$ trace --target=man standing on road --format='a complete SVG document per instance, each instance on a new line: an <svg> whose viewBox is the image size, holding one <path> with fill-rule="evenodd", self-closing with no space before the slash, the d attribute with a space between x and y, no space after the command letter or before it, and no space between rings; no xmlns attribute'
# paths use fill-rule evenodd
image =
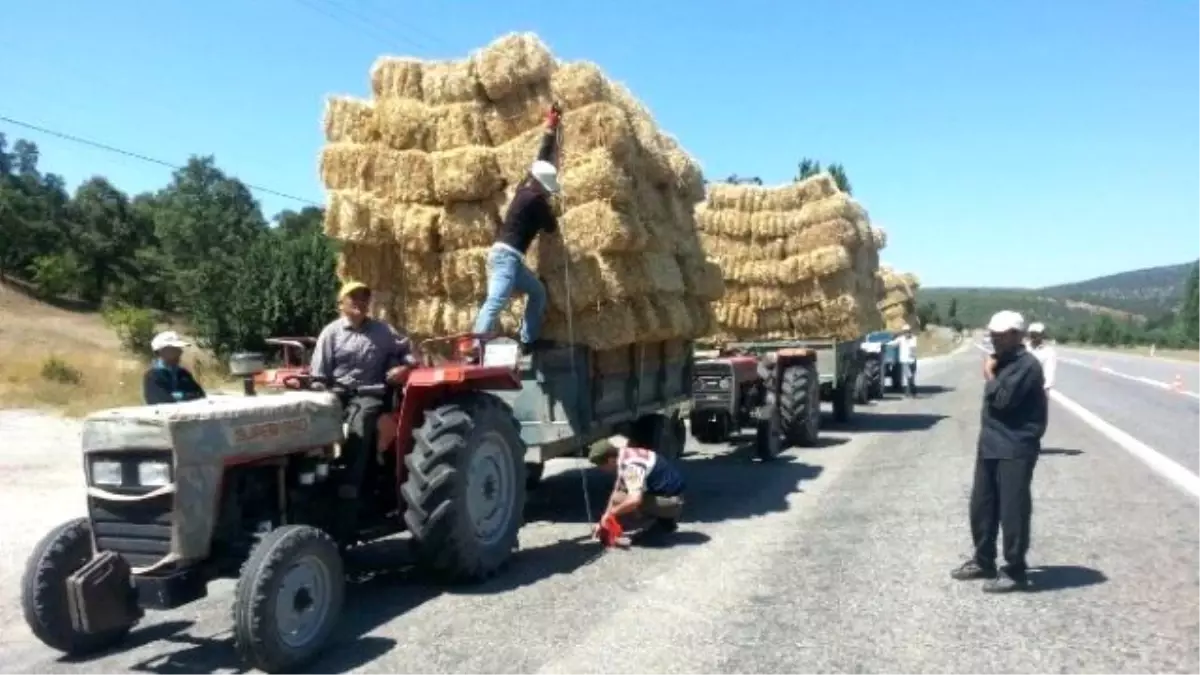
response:
<svg viewBox="0 0 1200 675"><path fill-rule="evenodd" d="M952 577L957 580L988 579L982 590L991 594L1025 589L1032 508L1031 483L1046 425L1047 399L1041 367L1036 357L1023 346L1024 321L1020 314L1012 311L1001 311L994 315L988 324L993 350L984 363L985 390L970 506L970 524L975 551L972 559L953 571ZM1002 528L1005 568L996 571L997 536Z"/></svg>
<svg viewBox="0 0 1200 675"><path fill-rule="evenodd" d="M901 335L895 338L891 343L898 346L898 353L899 365L907 392L909 397L916 397L915 374L917 366L917 338L913 335L910 325L906 323L901 328Z"/></svg>
<svg viewBox="0 0 1200 675"><path fill-rule="evenodd" d="M370 317L368 313L371 299L371 289L362 283L352 281L345 284L339 292L339 307L342 317L328 324L320 333L313 350L311 372L319 389L323 380L351 389L403 384L410 367L417 364L408 340L386 323ZM353 394L344 402L348 431L341 449L341 460L347 469L344 482L339 488L339 497L356 505L366 468L377 446L379 420L387 409L391 397L381 393L371 395ZM352 521L357 512L357 507L347 507L344 512L348 521Z"/></svg>
<svg viewBox="0 0 1200 675"><path fill-rule="evenodd" d="M1057 360L1055 349L1045 341L1045 325L1040 322L1035 322L1030 325L1028 332L1029 336L1029 349L1038 360L1042 367L1044 379L1044 388L1048 391L1054 386Z"/></svg>
<svg viewBox="0 0 1200 675"><path fill-rule="evenodd" d="M653 519L651 526L642 532L644 536L673 533L677 528L684 502L685 481L678 468L667 459L650 449L637 447L631 444L628 438L618 435L610 438L608 442L595 445L589 454L589 461L604 470L616 474L617 478L606 509L601 518L601 524L609 517L619 518L636 512Z"/></svg>

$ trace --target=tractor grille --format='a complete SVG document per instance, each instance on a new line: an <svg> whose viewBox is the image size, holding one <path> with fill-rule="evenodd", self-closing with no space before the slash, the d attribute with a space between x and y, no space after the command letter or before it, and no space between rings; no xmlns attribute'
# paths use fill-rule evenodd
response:
<svg viewBox="0 0 1200 675"><path fill-rule="evenodd" d="M726 408L731 404L733 395L732 370L727 365L714 363L697 364L693 385L693 408Z"/></svg>
<svg viewBox="0 0 1200 675"><path fill-rule="evenodd" d="M89 495L87 501L93 534L98 551L109 551L119 554L133 567L151 566L171 551L174 495L166 494L149 500L130 502L118 502L100 499ZM121 461L125 479L123 486L100 486L106 491L124 495L146 494L158 488L137 486L136 481L138 462L148 459L163 459L162 452L132 455L127 453L106 456L95 454L89 456L89 460Z"/></svg>

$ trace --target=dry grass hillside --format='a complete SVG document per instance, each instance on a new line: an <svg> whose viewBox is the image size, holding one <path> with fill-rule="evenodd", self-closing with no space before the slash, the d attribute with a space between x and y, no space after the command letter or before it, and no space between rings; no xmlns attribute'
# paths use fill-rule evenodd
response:
<svg viewBox="0 0 1200 675"><path fill-rule="evenodd" d="M80 415L106 407L139 403L141 399L141 378L145 365L143 361L122 351L118 340L97 312L75 311L53 306L32 298L18 286L0 280L0 408L28 408L60 410L70 415ZM220 377L207 362L198 362L196 354L189 354L189 364L205 386L220 383Z"/></svg>

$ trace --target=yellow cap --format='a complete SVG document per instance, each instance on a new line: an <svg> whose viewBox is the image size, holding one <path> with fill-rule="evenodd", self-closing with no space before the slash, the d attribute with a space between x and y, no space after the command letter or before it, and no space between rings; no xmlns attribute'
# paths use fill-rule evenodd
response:
<svg viewBox="0 0 1200 675"><path fill-rule="evenodd" d="M370 292L370 288L366 284L356 281L349 281L344 284L339 291L338 298L341 299L346 297L358 290L365 290Z"/></svg>

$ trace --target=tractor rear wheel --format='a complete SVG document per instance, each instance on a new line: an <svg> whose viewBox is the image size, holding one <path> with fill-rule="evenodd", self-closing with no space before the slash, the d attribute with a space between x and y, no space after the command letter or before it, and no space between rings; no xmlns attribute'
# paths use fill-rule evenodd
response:
<svg viewBox="0 0 1200 675"><path fill-rule="evenodd" d="M408 475L401 489L406 506L405 519L421 566L437 576L453 581L480 581L492 576L508 562L517 545L526 497L525 445L521 438L519 426L509 407L492 394L472 392L456 396L425 414L424 424L414 431L414 450L405 459Z"/></svg>
<svg viewBox="0 0 1200 675"><path fill-rule="evenodd" d="M855 388L855 379L851 377L847 377L839 382L833 392L833 416L835 421L839 423L847 423L851 418L853 414L856 399Z"/></svg>
<svg viewBox="0 0 1200 675"><path fill-rule="evenodd" d="M783 372L778 400L778 404L784 436L793 444L804 447L815 445L819 434L820 414L820 402L819 381L815 366L811 362L787 367Z"/></svg>
<svg viewBox="0 0 1200 675"><path fill-rule="evenodd" d="M869 358L863 367L867 377L869 399L882 399L884 395L883 373L879 359L875 358Z"/></svg>

